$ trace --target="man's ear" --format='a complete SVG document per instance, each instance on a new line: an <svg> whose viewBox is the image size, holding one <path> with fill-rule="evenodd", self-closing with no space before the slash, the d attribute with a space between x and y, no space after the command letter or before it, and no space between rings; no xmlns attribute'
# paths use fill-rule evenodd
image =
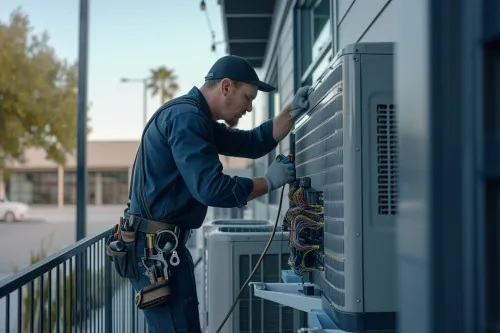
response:
<svg viewBox="0 0 500 333"><path fill-rule="evenodd" d="M220 87L221 87L221 93L226 97L228 96L230 92L230 88L232 83L230 79L226 78L222 79Z"/></svg>

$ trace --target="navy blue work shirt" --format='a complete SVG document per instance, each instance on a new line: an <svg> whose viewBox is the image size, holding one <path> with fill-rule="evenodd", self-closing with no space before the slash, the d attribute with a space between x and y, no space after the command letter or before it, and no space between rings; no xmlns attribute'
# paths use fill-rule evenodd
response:
<svg viewBox="0 0 500 333"><path fill-rule="evenodd" d="M189 229L199 228L203 223L207 210L207 206L231 208L245 206L249 195L253 189L252 179L236 176L232 177L223 173L223 167L219 159L219 154L223 155L254 159L266 155L278 145L272 136L273 125L271 119L252 130L238 130L230 129L225 125L213 120L211 112L205 98L198 88L193 87L187 95L181 96L175 99L188 97L197 101L200 108L190 104L178 104L167 108L159 114L149 127L144 136L145 152L145 188L147 201L151 212L155 221L167 222ZM141 210L139 197L141 180L139 164L141 160L141 154L138 154L133 179L131 194L130 211L132 215L147 217L146 212Z"/></svg>

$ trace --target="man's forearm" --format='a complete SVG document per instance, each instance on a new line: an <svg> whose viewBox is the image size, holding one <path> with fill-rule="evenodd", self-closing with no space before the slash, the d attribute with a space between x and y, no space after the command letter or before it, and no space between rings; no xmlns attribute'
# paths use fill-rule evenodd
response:
<svg viewBox="0 0 500 333"><path fill-rule="evenodd" d="M283 108L283 109L273 120L273 137L277 143L285 138L293 127L294 122L291 116L291 112L292 108L290 103Z"/></svg>
<svg viewBox="0 0 500 333"><path fill-rule="evenodd" d="M247 201L250 201L263 195L268 193L268 185L267 181L263 178L254 178L252 179L253 183L253 189L251 193L249 195Z"/></svg>

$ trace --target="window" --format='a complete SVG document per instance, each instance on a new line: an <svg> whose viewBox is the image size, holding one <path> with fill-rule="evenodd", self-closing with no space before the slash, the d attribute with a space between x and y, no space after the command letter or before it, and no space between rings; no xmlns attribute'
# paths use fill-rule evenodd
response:
<svg viewBox="0 0 500 333"><path fill-rule="evenodd" d="M312 9L313 24L312 25L312 34L313 38L312 57L313 61L321 56L321 51L331 46L331 39L330 10L330 0L322 0L316 7Z"/></svg>
<svg viewBox="0 0 500 333"><path fill-rule="evenodd" d="M76 171L64 171L64 204L75 205L77 202L77 176ZM96 204L95 200L96 184L95 178L96 172L92 171L88 171L87 176L87 204Z"/></svg>
<svg viewBox="0 0 500 333"><path fill-rule="evenodd" d="M45 172L13 172L10 176L8 182L8 198L12 201L17 201L29 204L43 204L56 205L58 197L58 181L57 172L43 171Z"/></svg>
<svg viewBox="0 0 500 333"><path fill-rule="evenodd" d="M296 9L295 21L295 25L298 37L296 51L298 59L298 66L301 85L312 85L314 82L328 66L333 57L333 52L332 27L334 24L331 14L332 0L320 0L318 1L312 1L312 5L305 5Z"/></svg>

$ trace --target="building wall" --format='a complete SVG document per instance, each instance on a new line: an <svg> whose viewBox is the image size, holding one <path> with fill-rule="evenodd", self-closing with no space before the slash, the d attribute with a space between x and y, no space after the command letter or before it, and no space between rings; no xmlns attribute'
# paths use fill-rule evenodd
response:
<svg viewBox="0 0 500 333"><path fill-rule="evenodd" d="M268 47L264 63L262 76L266 80L276 84L278 89L279 109L292 102L294 94L298 87L306 84L313 85L334 56L340 49L351 43L362 42L396 41L397 36L396 21L396 8L398 0L324 0L316 8L312 7L316 1L277 0L276 4ZM275 220L278 210L278 192L256 200L251 205L254 218ZM268 157L257 161L254 176L258 176L263 174L277 152L272 152ZM269 101L264 108L255 111L260 113L256 118L267 119L280 111L269 112L274 108ZM278 151L286 155L291 153L290 140L290 135L280 143ZM285 188L285 194L282 207L282 214L287 210L288 202ZM277 82L273 81L277 76Z"/></svg>
<svg viewBox="0 0 500 333"><path fill-rule="evenodd" d="M372 0L368 1L360 0L336 0L338 8L336 20L338 44L338 51L350 43L359 42L379 42L396 41L398 31L396 21L396 7L398 0Z"/></svg>
<svg viewBox="0 0 500 333"><path fill-rule="evenodd" d="M61 167L56 169L36 170L25 170L11 171L5 181L5 193L9 200L23 202L28 204L43 205L57 205L61 207L65 205L76 205L77 179L76 170L66 170ZM88 170L87 175L87 203L90 205L103 205L126 204L128 198L129 182L129 170L126 168L117 169L99 170Z"/></svg>

